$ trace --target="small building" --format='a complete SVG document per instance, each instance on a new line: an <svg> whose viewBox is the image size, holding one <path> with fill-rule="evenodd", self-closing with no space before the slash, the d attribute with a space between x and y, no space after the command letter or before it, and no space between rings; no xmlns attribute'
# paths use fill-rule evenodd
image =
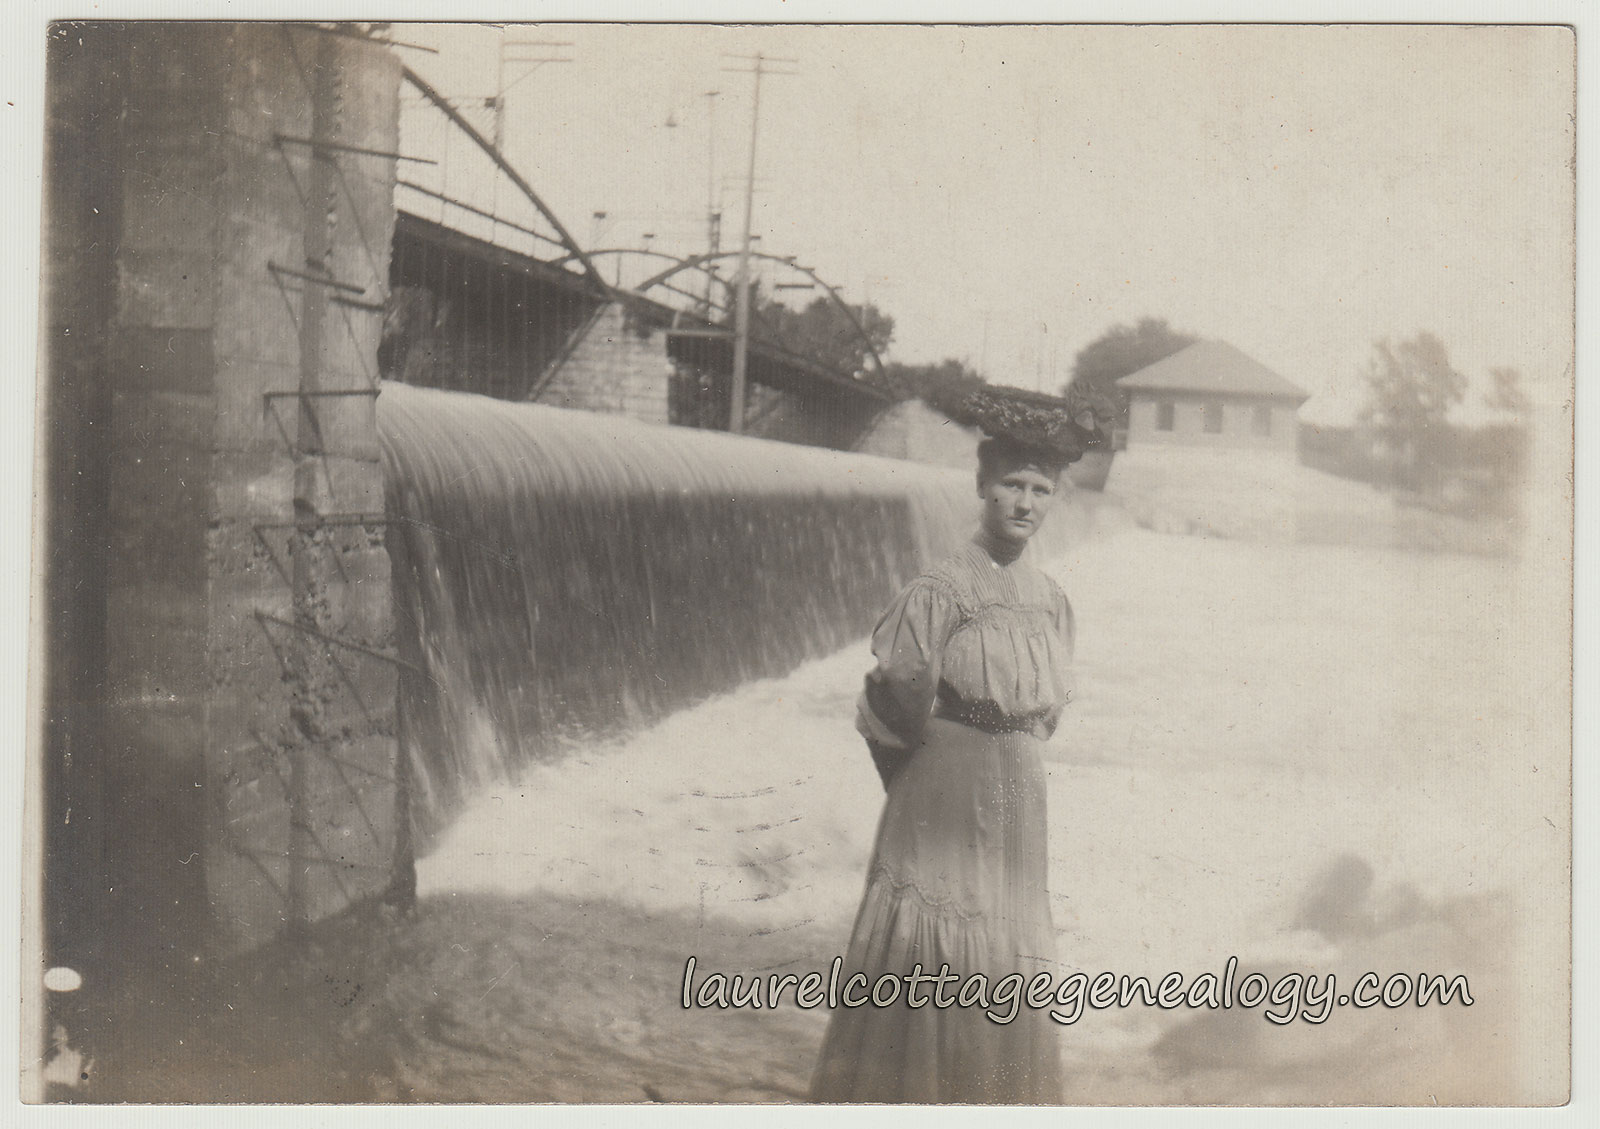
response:
<svg viewBox="0 0 1600 1129"><path fill-rule="evenodd" d="M1277 451L1293 458L1297 448L1297 413L1308 393L1226 342L1211 340L1198 342L1116 382L1129 394L1128 447L1163 445L1236 448Z"/></svg>

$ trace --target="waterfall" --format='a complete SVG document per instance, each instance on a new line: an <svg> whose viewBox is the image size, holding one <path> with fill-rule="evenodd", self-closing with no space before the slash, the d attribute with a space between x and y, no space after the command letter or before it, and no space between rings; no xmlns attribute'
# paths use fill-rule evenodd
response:
<svg viewBox="0 0 1600 1129"><path fill-rule="evenodd" d="M403 741L420 849L445 824L463 797L531 761L557 758L579 741L633 727L753 678L777 676L868 634L898 587L970 534L978 512L971 473L869 456L387 383L377 403L385 470L398 651L408 665L402 675Z"/></svg>

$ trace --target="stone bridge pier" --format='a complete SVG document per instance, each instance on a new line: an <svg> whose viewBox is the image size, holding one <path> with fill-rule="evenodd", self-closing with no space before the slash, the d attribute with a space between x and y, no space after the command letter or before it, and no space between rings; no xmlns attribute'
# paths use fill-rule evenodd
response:
<svg viewBox="0 0 1600 1129"><path fill-rule="evenodd" d="M377 358L393 228L400 64L386 47L340 32L277 24L57 24L50 44L40 486L44 571L36 605L46 659L34 819L44 829L39 931L46 961L80 968L89 987L123 966L176 977L195 961L255 948L351 907L408 892L410 853L396 726L397 673L376 424Z"/></svg>

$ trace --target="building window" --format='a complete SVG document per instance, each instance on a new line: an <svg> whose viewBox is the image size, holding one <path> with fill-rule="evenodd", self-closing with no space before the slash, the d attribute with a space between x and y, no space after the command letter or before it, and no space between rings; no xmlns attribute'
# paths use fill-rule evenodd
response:
<svg viewBox="0 0 1600 1129"><path fill-rule="evenodd" d="M1223 432L1223 406L1221 402L1211 401L1204 404L1203 428L1206 433L1219 434Z"/></svg>
<svg viewBox="0 0 1600 1129"><path fill-rule="evenodd" d="M1270 406L1262 405L1253 408L1252 425L1253 434L1258 437L1271 437L1271 422L1272 412Z"/></svg>
<svg viewBox="0 0 1600 1129"><path fill-rule="evenodd" d="M1156 404L1156 429L1162 431L1170 431L1174 430L1175 411L1173 402L1163 401Z"/></svg>

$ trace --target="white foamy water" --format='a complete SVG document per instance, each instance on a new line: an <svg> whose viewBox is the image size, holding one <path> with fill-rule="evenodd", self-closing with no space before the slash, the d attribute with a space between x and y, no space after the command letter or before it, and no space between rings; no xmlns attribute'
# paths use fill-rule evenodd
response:
<svg viewBox="0 0 1600 1129"><path fill-rule="evenodd" d="M586 748L558 764L531 766L514 785L490 789L470 805L434 852L418 864L420 893L481 888L521 895L542 890L621 901L646 909L694 909L775 930L837 910L857 897L882 791L853 724L853 697L871 656L865 643L804 666L786 678L756 682L687 710L625 740Z"/></svg>
<svg viewBox="0 0 1600 1129"><path fill-rule="evenodd" d="M1062 970L1137 975L1220 973L1230 955L1247 967L1335 974L1347 986L1363 971L1468 975L1479 1006L1451 1011L1339 1012L1325 1025L1215 1027L1218 1017L1137 1007L1095 1014L1061 1033L1078 1100L1220 1100L1247 1091L1263 1100L1502 1101L1548 1095L1550 1048L1563 1046L1570 767L1565 745L1564 633L1535 568L1504 558L1323 545L1265 544L1142 532L1104 506L1082 543L1048 565L1073 599L1078 621L1078 692L1050 746L1051 891ZM700 913L750 933L750 971L823 967L848 937L883 793L853 725L853 702L871 658L864 640L779 679L750 683L623 740L596 742L479 796L417 870L424 895L485 888L537 901L540 892L626 904L643 912Z"/></svg>
<svg viewBox="0 0 1600 1129"><path fill-rule="evenodd" d="M1513 561L1324 546L1260 545L1123 530L1094 538L1050 567L1072 597L1079 621L1078 693L1049 749L1053 903L1064 968L1148 975L1219 970L1227 958L1325 972L1380 952L1412 972L1470 970L1478 957L1501 959L1561 916L1541 909L1541 893L1566 865L1565 761L1555 758L1536 680L1540 625L1526 620ZM772 941L770 967L825 962L833 953L803 952L783 936L812 921L843 939L858 898L883 793L852 722L853 701L871 659L864 641L783 678L749 684L619 742L594 745L477 798L418 870L423 894L483 888L527 896L546 891L729 919ZM1347 934L1296 919L1311 883L1333 863L1372 879L1340 895ZM1100 1045L1149 1043L1168 1018L1139 1009L1099 1017L1091 1036ZM1461 928L1503 903L1522 930L1492 937ZM1533 984L1542 956L1522 961L1521 985Z"/></svg>

